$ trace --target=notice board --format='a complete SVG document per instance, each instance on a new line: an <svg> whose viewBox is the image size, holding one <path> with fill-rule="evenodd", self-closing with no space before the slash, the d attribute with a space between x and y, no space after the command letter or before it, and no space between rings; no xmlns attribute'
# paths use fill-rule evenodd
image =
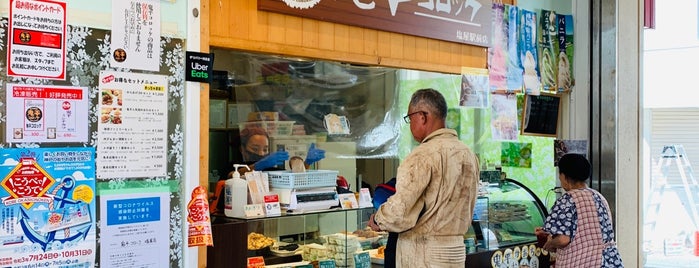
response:
<svg viewBox="0 0 699 268"><path fill-rule="evenodd" d="M558 132L558 120L560 116L561 100L560 96L547 94L542 94L537 96L533 95L525 95L522 120L521 135L527 135L556 137Z"/></svg>

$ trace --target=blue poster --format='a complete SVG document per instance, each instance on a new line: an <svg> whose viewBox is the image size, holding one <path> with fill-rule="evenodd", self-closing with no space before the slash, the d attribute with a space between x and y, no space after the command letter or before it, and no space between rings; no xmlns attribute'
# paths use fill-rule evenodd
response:
<svg viewBox="0 0 699 268"><path fill-rule="evenodd" d="M2 158L2 164L0 168L0 240L0 267L94 267L96 253L95 218L95 148L79 148L13 148L0 150Z"/></svg>
<svg viewBox="0 0 699 268"><path fill-rule="evenodd" d="M519 41L520 53L520 60L524 70L523 80L525 89L525 93L532 95L539 95L541 85L539 73L538 62L537 44L536 40L537 34L537 21L535 12L522 9L520 9L520 37Z"/></svg>

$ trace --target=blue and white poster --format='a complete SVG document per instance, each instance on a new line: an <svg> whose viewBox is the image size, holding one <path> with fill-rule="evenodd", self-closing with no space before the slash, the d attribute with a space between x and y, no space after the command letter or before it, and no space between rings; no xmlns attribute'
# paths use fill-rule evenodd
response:
<svg viewBox="0 0 699 268"><path fill-rule="evenodd" d="M130 268L134 267L153 268L169 268L169 234L170 202L170 196L167 188L161 189L149 189L149 193L124 193L120 191L105 190L100 192L100 228L103 235L100 238L100 268Z"/></svg>
<svg viewBox="0 0 699 268"><path fill-rule="evenodd" d="M0 150L2 161L0 168L0 257L0 267L91 267L95 266L96 246L95 223L95 148L10 148Z"/></svg>

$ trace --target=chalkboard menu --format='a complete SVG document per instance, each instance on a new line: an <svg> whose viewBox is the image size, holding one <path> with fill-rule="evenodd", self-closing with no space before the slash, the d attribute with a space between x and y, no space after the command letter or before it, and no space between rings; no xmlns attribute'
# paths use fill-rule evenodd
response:
<svg viewBox="0 0 699 268"><path fill-rule="evenodd" d="M525 97L521 128L521 133L524 135L547 136L556 138L558 129L558 121L561 107L560 96L544 94L538 96L530 95L526 95Z"/></svg>

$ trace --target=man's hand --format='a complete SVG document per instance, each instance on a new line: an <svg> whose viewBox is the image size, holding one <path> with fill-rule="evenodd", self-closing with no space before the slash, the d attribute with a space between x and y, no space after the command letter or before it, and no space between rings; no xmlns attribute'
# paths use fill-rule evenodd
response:
<svg viewBox="0 0 699 268"><path fill-rule="evenodd" d="M380 227L376 224L374 217L375 217L375 214L371 214L371 215L368 222L368 227L369 227L374 231L381 231Z"/></svg>

